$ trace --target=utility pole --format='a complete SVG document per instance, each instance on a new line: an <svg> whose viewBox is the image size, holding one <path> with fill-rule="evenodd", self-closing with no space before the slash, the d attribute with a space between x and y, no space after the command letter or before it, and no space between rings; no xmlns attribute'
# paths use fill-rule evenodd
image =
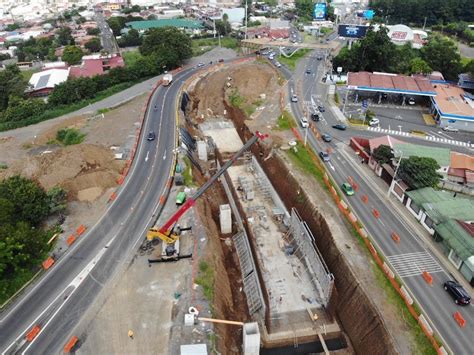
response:
<svg viewBox="0 0 474 355"><path fill-rule="evenodd" d="M246 0L245 5L245 40L247 40L248 21L248 0Z"/></svg>
<svg viewBox="0 0 474 355"><path fill-rule="evenodd" d="M390 197L390 195L393 190L395 183L396 176L400 166L402 158L403 158L403 152L402 150L400 157L398 161L398 164L394 173L394 175L388 191L387 196L388 197Z"/></svg>

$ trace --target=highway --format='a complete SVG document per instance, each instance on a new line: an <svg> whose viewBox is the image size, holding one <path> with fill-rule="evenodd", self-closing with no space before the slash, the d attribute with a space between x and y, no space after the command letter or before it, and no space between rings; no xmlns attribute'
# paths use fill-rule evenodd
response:
<svg viewBox="0 0 474 355"><path fill-rule="evenodd" d="M110 54L119 52L118 44L117 43L112 31L108 25L104 16L102 12L96 10L95 15L95 19L97 23L100 33L101 44L104 50L105 50Z"/></svg>
<svg viewBox="0 0 474 355"><path fill-rule="evenodd" d="M292 103L291 108L297 120L303 115L301 107L306 102L321 100L325 104L326 110L323 114L324 120L317 123L317 129L323 133L330 133L333 138L332 143L325 143L316 139L311 130L307 130L308 142L315 152L326 151L329 146L333 150L327 171L339 186L348 180L349 175L359 185L359 189L354 196L344 196L351 209L363 224L374 241L376 246L385 256L387 261L403 281L420 306L424 315L430 319L446 347L456 354L472 354L474 334L474 306L460 307L455 305L453 299L444 291L442 283L451 278L447 270L431 251L427 245L397 211L396 202L387 198L387 190L381 190L378 185L371 182L374 176L368 176L362 169L359 158L355 154L344 149L352 135L373 137L375 132L363 131L355 131L350 127L345 131L334 130L331 125L339 123L332 111L325 102L327 86L320 84L320 74L325 72L322 61L318 61L311 57L304 59L304 64L293 73L282 67L282 71L289 80L289 95L301 82L301 89L297 90L303 94L298 103ZM460 328L453 318L453 314L458 310L467 321L465 328ZM433 286L428 285L422 276L422 271L429 271L433 277ZM393 231L401 237L401 241L398 245L390 238ZM375 218L372 213L373 207L380 212L380 219ZM418 144L440 145L426 142L407 139ZM368 204L361 200L361 195L368 195ZM304 138L306 132L299 126L300 135ZM305 74L307 68L317 75Z"/></svg>
<svg viewBox="0 0 474 355"><path fill-rule="evenodd" d="M165 189L172 166L176 135L175 109L177 97L181 84L195 72L192 68L176 74L173 83L168 87L159 87L151 99L149 107L158 106L156 111L152 109L147 112L137 152L130 171L116 198L99 221L88 229L56 264L34 283L8 308L2 313L0 321L0 353L5 354L47 354L60 352L71 335L70 332L112 277L126 266L137 249L145 234L158 212L158 199ZM37 324L42 329L32 342L25 342L24 337ZM147 133L152 130L156 132L156 140L150 142L146 140Z"/></svg>

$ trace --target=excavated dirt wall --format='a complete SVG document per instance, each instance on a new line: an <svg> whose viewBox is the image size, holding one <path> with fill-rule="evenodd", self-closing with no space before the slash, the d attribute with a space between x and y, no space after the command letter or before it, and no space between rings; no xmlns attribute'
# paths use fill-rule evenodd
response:
<svg viewBox="0 0 474 355"><path fill-rule="evenodd" d="M346 259L337 248L329 227L324 219L308 199L303 189L282 161L275 157L264 161L264 157L270 152L264 148L262 144L257 143L251 149L266 173L288 209L296 208L301 216L307 223L315 236L317 246L322 254L330 270L334 275L338 297L334 297L336 303L331 307L339 318L344 329L348 335L357 353L364 354L368 353L375 354L396 354L397 352L382 319L352 271ZM239 134L243 141L248 140L253 134L245 124L243 114L238 110L228 105L226 108L236 127ZM300 195L295 194L296 190L300 190Z"/></svg>

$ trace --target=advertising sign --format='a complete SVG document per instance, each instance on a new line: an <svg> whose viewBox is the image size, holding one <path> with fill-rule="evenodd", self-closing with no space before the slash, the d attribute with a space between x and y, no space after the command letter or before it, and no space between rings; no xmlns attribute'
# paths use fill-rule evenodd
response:
<svg viewBox="0 0 474 355"><path fill-rule="evenodd" d="M327 6L325 2L321 3L317 3L314 5L313 14L313 18L316 20L325 20L326 18L327 10Z"/></svg>
<svg viewBox="0 0 474 355"><path fill-rule="evenodd" d="M365 10L363 13L363 17L364 17L369 20L373 19L374 15L374 10Z"/></svg>
<svg viewBox="0 0 474 355"><path fill-rule="evenodd" d="M340 25L339 24L338 31L339 36L353 38L361 38L365 37L367 30L368 26L356 25Z"/></svg>

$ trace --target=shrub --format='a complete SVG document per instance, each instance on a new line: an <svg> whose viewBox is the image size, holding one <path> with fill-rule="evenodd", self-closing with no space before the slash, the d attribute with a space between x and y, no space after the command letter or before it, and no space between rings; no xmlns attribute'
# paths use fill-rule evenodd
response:
<svg viewBox="0 0 474 355"><path fill-rule="evenodd" d="M85 134L81 133L78 129L70 128L66 129L62 129L57 132L56 139L65 145L68 145L81 144L85 137Z"/></svg>

